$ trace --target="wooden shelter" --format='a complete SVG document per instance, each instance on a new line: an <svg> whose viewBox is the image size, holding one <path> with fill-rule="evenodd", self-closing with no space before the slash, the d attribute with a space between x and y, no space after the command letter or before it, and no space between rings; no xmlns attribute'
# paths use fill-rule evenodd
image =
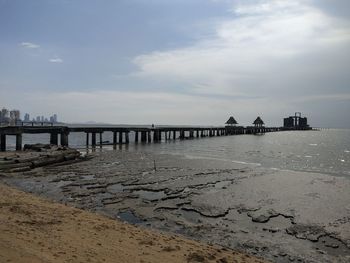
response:
<svg viewBox="0 0 350 263"><path fill-rule="evenodd" d="M259 115L253 123L255 127L263 127L264 126L264 122L263 121L260 117Z"/></svg>
<svg viewBox="0 0 350 263"><path fill-rule="evenodd" d="M229 126L236 126L234 125L238 124L236 120L235 120L233 116L231 116L225 124L227 124Z"/></svg>

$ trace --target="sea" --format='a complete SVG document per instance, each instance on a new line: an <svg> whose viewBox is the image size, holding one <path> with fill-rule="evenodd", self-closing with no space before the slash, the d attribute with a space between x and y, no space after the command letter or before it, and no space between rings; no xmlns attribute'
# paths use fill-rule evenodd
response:
<svg viewBox="0 0 350 263"><path fill-rule="evenodd" d="M99 145L95 150L102 151L120 150L129 151L143 151L164 154L171 154L180 155L190 158L202 158L222 160L235 163L244 164L254 167L260 166L271 169L276 169L323 173L338 176L343 176L350 179L350 129L319 129L321 130L299 131L288 131L267 133L262 135L240 135L213 137L198 138L182 140L164 140L160 143L155 143L137 144L133 142L134 134L130 132L130 144L119 146L115 148L107 143L112 141L112 132L105 132L103 135L103 140L105 144L100 149ZM71 133L69 136L69 145L83 152L90 151L85 144L87 136L83 133ZM23 144L42 143L49 143L49 134L34 134L36 135L25 134L23 137ZM8 136L7 140L8 148L13 150L15 146L15 140L13 136ZM99 136L96 137L98 142Z"/></svg>

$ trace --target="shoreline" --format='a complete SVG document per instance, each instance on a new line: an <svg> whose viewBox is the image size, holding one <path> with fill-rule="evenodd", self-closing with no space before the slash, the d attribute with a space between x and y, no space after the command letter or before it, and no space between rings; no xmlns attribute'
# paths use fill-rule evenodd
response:
<svg viewBox="0 0 350 263"><path fill-rule="evenodd" d="M166 234L134 226L96 214L49 201L4 185L0 183L0 254L3 262L115 262L116 258L120 262L130 263L141 262L250 262L261 263L265 261L220 247L207 245L192 241L179 236Z"/></svg>
<svg viewBox="0 0 350 263"><path fill-rule="evenodd" d="M277 262L312 262L329 261L346 262L350 257L350 208L348 204L350 183L348 179L322 174L277 170L209 159L189 159L179 156L164 154L155 154L139 151L105 151L94 153L95 158L83 163L78 163L57 167L45 167L3 178L4 182L22 189L62 203L127 221L148 228L179 234L202 242L219 245ZM158 165L154 170L154 159Z"/></svg>

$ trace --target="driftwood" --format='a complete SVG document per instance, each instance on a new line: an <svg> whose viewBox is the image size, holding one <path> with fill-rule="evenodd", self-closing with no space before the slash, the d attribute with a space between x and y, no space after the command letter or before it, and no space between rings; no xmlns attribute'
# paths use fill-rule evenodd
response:
<svg viewBox="0 0 350 263"><path fill-rule="evenodd" d="M21 172L28 171L35 168L49 165L62 164L74 162L81 159L80 152L75 149L71 149L66 147L61 147L49 145L39 144L33 145L25 145L25 151L20 154L13 155L0 158L0 172Z"/></svg>

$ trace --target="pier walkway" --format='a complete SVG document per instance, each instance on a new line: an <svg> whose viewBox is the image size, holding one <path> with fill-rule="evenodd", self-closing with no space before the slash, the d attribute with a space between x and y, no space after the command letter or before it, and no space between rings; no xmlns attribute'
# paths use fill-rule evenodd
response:
<svg viewBox="0 0 350 263"><path fill-rule="evenodd" d="M23 134L50 134L50 144L56 145L69 146L69 134L78 132L86 134L86 146L94 146L98 145L95 137L99 136L99 144L103 145L103 132L113 132L113 141L110 143L114 145L121 144L128 144L130 141L130 132L134 137L134 143L157 143L163 141L180 139L182 140L187 139L220 136L236 135L241 134L257 134L269 132L275 132L285 130L283 127L262 127L250 126L246 127L240 126L200 127L173 126L153 127L114 126L89 127L85 126L77 127L61 126L48 126L10 126L0 127L0 151L6 151L6 136L16 136L16 150L22 150L22 140Z"/></svg>

